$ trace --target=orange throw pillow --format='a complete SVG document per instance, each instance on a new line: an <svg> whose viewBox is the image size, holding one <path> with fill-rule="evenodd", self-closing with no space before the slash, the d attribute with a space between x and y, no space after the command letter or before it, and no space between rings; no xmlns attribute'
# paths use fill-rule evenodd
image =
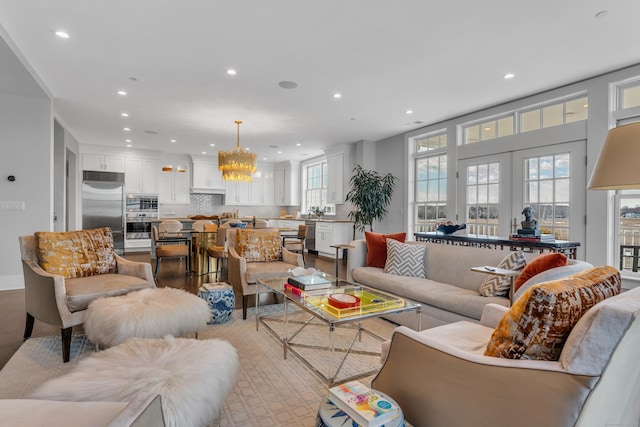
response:
<svg viewBox="0 0 640 427"><path fill-rule="evenodd" d="M365 232L365 237L367 245L367 249L366 266L373 267L384 268L387 257L387 252L386 239L389 238L404 243L406 238L406 233L384 234L369 232Z"/></svg>
<svg viewBox="0 0 640 427"><path fill-rule="evenodd" d="M517 277L514 286L514 293L528 280L534 276L549 269L567 265L567 258L564 254L558 253L545 253L547 254L542 254L533 259L530 263L527 263L522 271L521 275Z"/></svg>

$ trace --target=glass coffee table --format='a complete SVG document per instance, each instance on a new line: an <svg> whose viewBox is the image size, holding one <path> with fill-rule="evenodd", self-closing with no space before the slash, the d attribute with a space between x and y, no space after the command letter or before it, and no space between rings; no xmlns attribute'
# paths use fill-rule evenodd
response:
<svg viewBox="0 0 640 427"><path fill-rule="evenodd" d="M323 276L333 282L331 288L304 292L299 295L284 287L289 277L284 277L259 280L257 285L256 306L256 330L262 325L282 343L285 360L289 351L297 356L305 365L331 385L373 375L379 368L364 370L343 378L337 378L349 355L362 354L369 356L380 356L380 351L364 351L353 348L357 341L361 341L363 333L379 341L386 340L373 332L364 328L362 322L366 320L407 311L416 311L418 330L420 330L420 304L386 292L336 279L328 275ZM295 340L308 325L325 325L328 329L328 345L306 344ZM265 315L260 313L260 297L261 292L272 292L283 297L283 313ZM311 360L300 352L297 348L328 351L328 362L323 370L317 360ZM355 307L339 307L329 304L329 296L336 300L336 294L344 294L357 297L359 305ZM335 336L337 327L351 328L354 337L350 339L350 344L343 346L337 346ZM292 312L308 314L303 321L290 319ZM282 328L279 332L270 325L274 321L279 323Z"/></svg>

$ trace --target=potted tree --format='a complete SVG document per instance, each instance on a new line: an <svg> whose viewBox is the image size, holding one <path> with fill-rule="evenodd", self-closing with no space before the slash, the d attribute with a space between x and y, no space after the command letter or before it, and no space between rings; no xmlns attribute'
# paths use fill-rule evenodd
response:
<svg viewBox="0 0 640 427"><path fill-rule="evenodd" d="M369 231L373 231L373 222L383 220L387 213L387 208L390 204L395 183L396 177L389 173L384 176L375 171L369 170L364 170L360 165L356 165L353 170L353 174L349 181L350 189L346 197L346 201L352 203L353 209L347 216L354 221L354 239L356 230L363 232L368 225Z"/></svg>

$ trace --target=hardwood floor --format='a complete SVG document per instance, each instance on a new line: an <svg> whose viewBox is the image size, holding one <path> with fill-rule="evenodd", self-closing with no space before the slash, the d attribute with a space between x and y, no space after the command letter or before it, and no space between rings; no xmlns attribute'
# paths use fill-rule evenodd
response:
<svg viewBox="0 0 640 427"><path fill-rule="evenodd" d="M0 368L3 367L23 342L23 336L25 320L24 290L0 291ZM168 259L161 263L157 280L158 286L180 288L196 294L198 289L203 283L215 281L214 274L190 277L184 273L184 262L176 259ZM326 272L335 273L335 260L313 255L305 255L306 262L308 267L313 267ZM33 331L32 337L55 335L60 334L60 329L36 320ZM138 253L125 253L124 258L134 261L150 262L149 252L140 252ZM346 261L340 259L339 272L340 277L344 279L346 275ZM241 307L241 298L236 298L236 308ZM256 304L254 300L249 300L250 305ZM151 266L155 268L155 261ZM263 303L270 303L266 299Z"/></svg>

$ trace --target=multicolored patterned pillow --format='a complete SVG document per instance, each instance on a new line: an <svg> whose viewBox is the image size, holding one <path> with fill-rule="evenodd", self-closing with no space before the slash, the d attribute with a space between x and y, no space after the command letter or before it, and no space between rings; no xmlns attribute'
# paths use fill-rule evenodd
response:
<svg viewBox="0 0 640 427"><path fill-rule="evenodd" d="M75 278L116 272L117 268L113 240L112 230L108 227L94 229L64 232L34 232L36 240L36 249L39 265L50 274L61 275L67 278Z"/></svg>
<svg viewBox="0 0 640 427"><path fill-rule="evenodd" d="M483 296L508 296L509 290L510 290L511 278L503 277L495 275L491 275L486 278L480 286L479 293ZM525 267L526 261L522 251L517 251L509 254L496 266L499 268L509 270L520 270Z"/></svg>
<svg viewBox="0 0 640 427"><path fill-rule="evenodd" d="M249 262L262 262L277 261L281 259L281 247L280 234L277 230L271 231L257 230L237 229L236 246L235 248L238 255L244 258Z"/></svg>
<svg viewBox="0 0 640 427"><path fill-rule="evenodd" d="M575 324L592 307L602 300L621 293L621 278L618 270L608 265L592 269L558 280L534 285L521 296L504 316L493 333L484 354L490 356L514 359L558 360L565 342Z"/></svg>
<svg viewBox="0 0 640 427"><path fill-rule="evenodd" d="M426 246L419 244L409 244L401 243L393 239L386 239L387 249L387 258L384 269L385 273L403 276L413 277L426 278L424 266L424 261Z"/></svg>

